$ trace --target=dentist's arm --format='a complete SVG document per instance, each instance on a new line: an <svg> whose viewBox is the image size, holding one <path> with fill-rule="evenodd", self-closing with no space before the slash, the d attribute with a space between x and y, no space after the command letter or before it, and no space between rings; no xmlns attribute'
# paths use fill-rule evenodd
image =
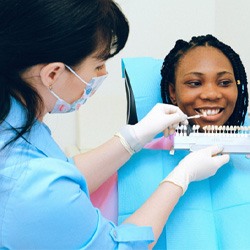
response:
<svg viewBox="0 0 250 250"><path fill-rule="evenodd" d="M80 154L74 157L75 164L85 177L89 187L90 192L94 191L123 165L131 156L132 152L138 152L144 145L152 140L158 133L162 132L166 135L173 132L179 123L187 124L186 115L176 106L165 104L156 104L153 108L141 121L134 125L127 125L120 129L120 133L102 145L86 153Z"/></svg>
<svg viewBox="0 0 250 250"><path fill-rule="evenodd" d="M217 146L213 146L191 153L185 157L171 173L161 182L159 186L149 199L133 214L126 220L123 222L134 224L141 226L151 226L153 229L155 240L151 245L152 248L158 239L167 220L173 209L177 203L180 197L184 194L190 182L202 180L214 175L220 167L229 161L229 155L218 155L223 149Z"/></svg>

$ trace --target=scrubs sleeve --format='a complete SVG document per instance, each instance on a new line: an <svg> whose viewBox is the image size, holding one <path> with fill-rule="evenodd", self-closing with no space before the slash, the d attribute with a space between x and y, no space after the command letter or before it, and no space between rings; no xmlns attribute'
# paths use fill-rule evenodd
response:
<svg viewBox="0 0 250 250"><path fill-rule="evenodd" d="M72 164L74 165L75 163L74 164L74 159L71 157L67 157L67 161Z"/></svg>
<svg viewBox="0 0 250 250"><path fill-rule="evenodd" d="M99 210L94 207L90 201L86 181L74 165L60 160L49 158L41 158L32 160L21 166L17 167L24 170L17 180L5 209L4 224L2 228L2 237L4 245L10 249L122 249L148 249L148 244L153 242L153 233L151 227L139 227L129 224L125 224L117 227L114 223L104 218L101 214Z"/></svg>

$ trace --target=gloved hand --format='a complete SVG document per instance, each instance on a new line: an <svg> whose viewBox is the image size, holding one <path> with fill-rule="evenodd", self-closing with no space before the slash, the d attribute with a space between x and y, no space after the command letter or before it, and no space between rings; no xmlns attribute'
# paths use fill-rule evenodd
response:
<svg viewBox="0 0 250 250"><path fill-rule="evenodd" d="M186 125L188 124L187 117L177 106L167 104L163 104L157 103L152 109L144 118L135 125L131 126L137 139L139 140L140 144L144 146L144 145L152 140L158 133L163 132L165 136L167 136L174 133L177 126L181 123Z"/></svg>
<svg viewBox="0 0 250 250"><path fill-rule="evenodd" d="M183 189L183 194L184 194L188 186L191 182L205 179L214 175L221 166L225 164L229 161L229 155L218 155L224 148L217 146L211 146L191 153L179 162L179 163L174 169L162 182L171 182L179 186Z"/></svg>

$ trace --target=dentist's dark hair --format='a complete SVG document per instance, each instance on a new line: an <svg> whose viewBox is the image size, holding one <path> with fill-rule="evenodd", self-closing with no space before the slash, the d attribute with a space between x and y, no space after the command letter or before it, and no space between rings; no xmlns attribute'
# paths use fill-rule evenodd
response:
<svg viewBox="0 0 250 250"><path fill-rule="evenodd" d="M25 133L30 130L34 122L39 115L43 107L43 101L34 88L25 82L21 77L22 72L32 66L39 64L45 64L53 62L61 62L74 67L91 54L98 51L97 58L105 60L112 57L120 51L125 45L128 37L129 29L128 21L116 3L111 0L5 0L1 0L0 3L0 110L0 125L9 114L11 103L11 98L14 98L23 105L26 111L25 122L21 128L14 128L17 134L6 145L16 140Z"/></svg>
<svg viewBox="0 0 250 250"><path fill-rule="evenodd" d="M247 83L248 85L245 69L239 56L231 47L227 45L220 41L212 35L209 34L204 36L194 36L189 42L182 40L177 40L173 49L166 56L163 63L161 71L162 80L161 81L161 95L163 103L173 104L170 99L169 86L170 83L175 84L175 73L181 58L191 50L199 46L208 46L213 47L219 50L228 58L232 65L236 81L240 81L239 85L237 84L238 91L238 95L237 100L234 111L228 120L224 125L243 125L247 113L248 101L248 94Z"/></svg>

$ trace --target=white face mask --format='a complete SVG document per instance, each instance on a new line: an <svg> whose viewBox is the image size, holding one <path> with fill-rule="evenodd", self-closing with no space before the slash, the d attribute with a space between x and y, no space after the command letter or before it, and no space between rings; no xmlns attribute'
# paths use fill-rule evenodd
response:
<svg viewBox="0 0 250 250"><path fill-rule="evenodd" d="M62 99L51 90L50 90L53 95L57 98L57 101L53 109L50 113L66 113L74 111L79 109L81 105L83 105L87 100L90 97L94 94L97 89L107 77L107 75L108 74L97 77L92 78L89 83L88 83L81 78L74 70L69 67L70 66L65 65L77 78L85 84L86 84L86 87L82 96L77 100L71 104L68 103Z"/></svg>

